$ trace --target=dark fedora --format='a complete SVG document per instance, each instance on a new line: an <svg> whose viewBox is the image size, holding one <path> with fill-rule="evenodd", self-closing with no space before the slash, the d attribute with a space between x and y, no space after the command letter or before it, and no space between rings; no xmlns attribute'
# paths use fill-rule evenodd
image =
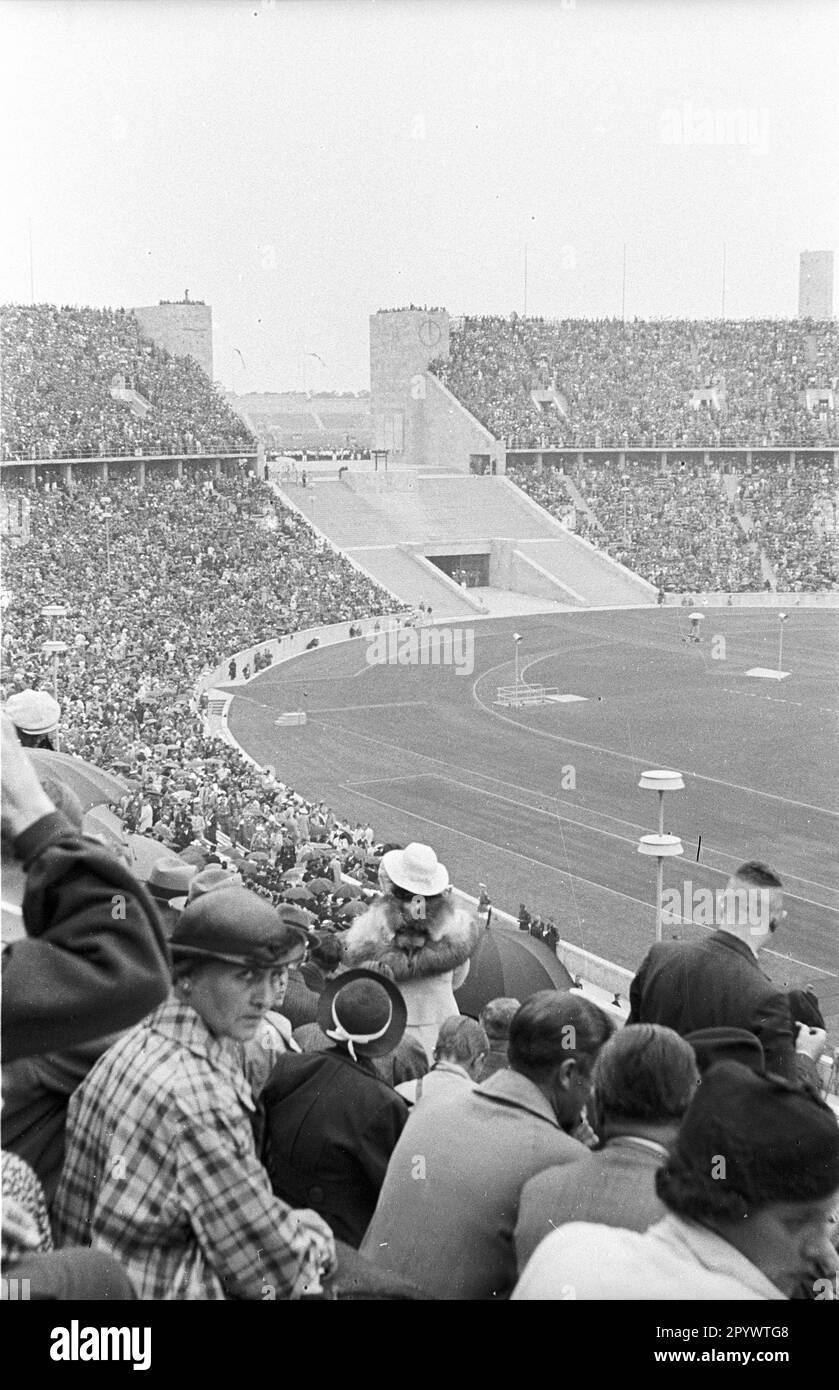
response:
<svg viewBox="0 0 839 1390"><path fill-rule="evenodd" d="M195 866L188 864L180 857L171 855L163 857L155 861L146 883L147 890L158 902L164 905L174 903L176 907L180 906L180 902L188 893L190 885L196 873Z"/></svg>
<svg viewBox="0 0 839 1390"><path fill-rule="evenodd" d="M715 1064L724 1061L738 1062L761 1074L765 1072L765 1059L761 1042L755 1034L743 1029L720 1026L697 1030L685 1035L685 1040L693 1047L699 1070L702 1074Z"/></svg>
<svg viewBox="0 0 839 1390"><path fill-rule="evenodd" d="M391 980L365 968L356 968L344 972L327 982L319 998L317 1020L322 1030L331 1041L346 1044L351 1056L380 1057L394 1050L403 1036L407 1020L407 1008L401 992Z"/></svg>
<svg viewBox="0 0 839 1390"><path fill-rule="evenodd" d="M185 908L172 934L170 947L174 960L192 957L219 960L228 963L267 969L293 964L305 958L308 937L302 928L283 921L272 905L246 889L234 886L215 889L198 897Z"/></svg>

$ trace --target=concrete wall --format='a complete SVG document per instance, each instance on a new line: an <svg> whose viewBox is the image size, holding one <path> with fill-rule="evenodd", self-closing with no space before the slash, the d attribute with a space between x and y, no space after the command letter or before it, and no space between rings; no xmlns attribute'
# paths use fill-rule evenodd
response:
<svg viewBox="0 0 839 1390"><path fill-rule="evenodd" d="M212 382L214 378L213 364L212 315L211 305L188 302L164 303L154 306L136 308L132 311L139 322L142 335L176 356L192 356Z"/></svg>
<svg viewBox="0 0 839 1390"><path fill-rule="evenodd" d="M434 375L426 373L422 382L423 395L417 403L416 424L417 433L416 446L418 453L414 461L429 468L466 473L470 472L470 454L488 455L496 464L496 472L503 475L506 466L503 446L496 441L492 435Z"/></svg>
<svg viewBox="0 0 839 1390"><path fill-rule="evenodd" d="M833 316L833 296L834 254L832 250L823 251L803 251L800 256L799 303L798 318L811 318L815 320L830 320Z"/></svg>
<svg viewBox="0 0 839 1390"><path fill-rule="evenodd" d="M438 357L447 357L449 352L449 317L446 311L401 310L375 313L370 319L371 403L373 448L390 450L391 462L412 464L417 460L417 409L422 403L425 373L428 363Z"/></svg>
<svg viewBox="0 0 839 1390"><path fill-rule="evenodd" d="M505 472L504 451L492 436L440 382L425 369L433 359L449 357L449 317L446 311L405 310L372 314L370 321L371 383L371 406L374 448L390 450L390 463L449 471L469 472L469 454L488 454L495 460L497 473Z"/></svg>
<svg viewBox="0 0 839 1390"><path fill-rule="evenodd" d="M493 587L525 593L533 597L563 604L578 604L581 596L566 587L554 576L544 572L536 562L521 553L515 540L502 539L493 541L491 549L490 568L490 583Z"/></svg>

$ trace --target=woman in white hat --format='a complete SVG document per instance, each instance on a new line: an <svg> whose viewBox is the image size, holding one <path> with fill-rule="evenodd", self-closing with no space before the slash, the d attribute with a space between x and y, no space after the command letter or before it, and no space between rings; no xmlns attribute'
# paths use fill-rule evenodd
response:
<svg viewBox="0 0 839 1390"><path fill-rule="evenodd" d="M432 1060L440 1024L459 1010L453 993L465 980L469 967L469 959L479 942L481 927L471 911L457 906L449 891L449 875L430 846L412 842L406 848L391 850L382 857L379 879L383 894L354 923L344 938L346 965L357 966L374 960L388 964L407 1004L407 1033L419 1038Z"/></svg>

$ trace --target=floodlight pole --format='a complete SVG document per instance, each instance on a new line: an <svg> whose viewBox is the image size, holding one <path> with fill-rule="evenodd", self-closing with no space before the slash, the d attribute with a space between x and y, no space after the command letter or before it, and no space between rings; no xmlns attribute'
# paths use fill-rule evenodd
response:
<svg viewBox="0 0 839 1390"><path fill-rule="evenodd" d="M644 771L638 785L641 789L657 791L658 797L658 832L654 835L642 836L638 848L640 853L655 857L657 862L656 877L656 943L663 940L663 862L665 857L680 856L684 851L679 837L664 833L664 793L668 790L684 790L684 781L679 773L665 770Z"/></svg>
<svg viewBox="0 0 839 1390"><path fill-rule="evenodd" d="M59 655L67 651L67 644L61 641L49 640L43 644L43 650L46 655L52 657L53 697L58 705L58 665ZM56 727L55 735L56 751L60 751L60 727Z"/></svg>
<svg viewBox="0 0 839 1390"><path fill-rule="evenodd" d="M663 857L658 855L657 860L656 885L656 935L655 937L657 944L663 940Z"/></svg>

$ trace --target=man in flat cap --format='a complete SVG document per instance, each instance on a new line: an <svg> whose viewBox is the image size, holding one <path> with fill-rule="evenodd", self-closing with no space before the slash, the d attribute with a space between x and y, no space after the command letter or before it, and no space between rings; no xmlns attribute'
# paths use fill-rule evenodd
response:
<svg viewBox="0 0 839 1390"><path fill-rule="evenodd" d="M4 711L16 728L21 745L25 747L42 748L54 751L55 747L54 737L58 729L61 713L61 706L47 691L27 689L9 697L5 704Z"/></svg>

